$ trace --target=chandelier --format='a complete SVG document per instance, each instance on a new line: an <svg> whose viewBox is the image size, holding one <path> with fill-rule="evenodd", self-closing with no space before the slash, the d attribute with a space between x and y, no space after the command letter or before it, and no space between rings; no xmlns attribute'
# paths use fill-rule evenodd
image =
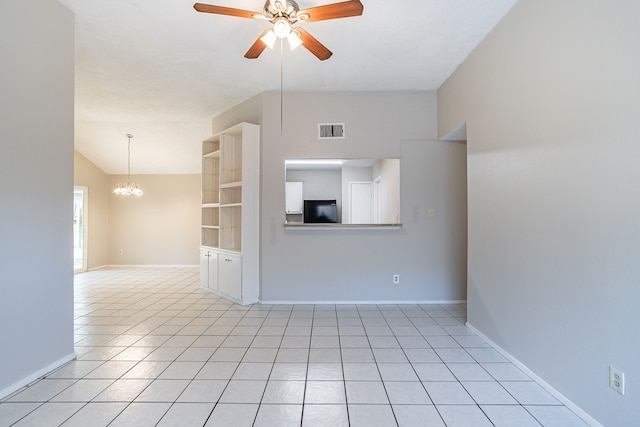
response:
<svg viewBox="0 0 640 427"><path fill-rule="evenodd" d="M131 157L130 150L132 134L125 134L128 139L128 169L127 180L124 182L120 182L113 191L114 194L121 195L130 196L128 195L142 196L143 192L136 183L131 182L130 175L130 159Z"/></svg>

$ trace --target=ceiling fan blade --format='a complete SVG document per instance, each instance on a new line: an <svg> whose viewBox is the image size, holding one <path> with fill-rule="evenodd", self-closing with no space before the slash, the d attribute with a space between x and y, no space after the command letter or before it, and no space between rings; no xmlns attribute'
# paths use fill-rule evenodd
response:
<svg viewBox="0 0 640 427"><path fill-rule="evenodd" d="M248 59L254 59L258 58L263 51L264 51L267 46L261 39L263 37L271 30L269 28L262 33L245 54L244 57Z"/></svg>
<svg viewBox="0 0 640 427"><path fill-rule="evenodd" d="M294 30L299 34L302 41L302 45L320 60L326 60L332 56L332 52L329 50L321 43L302 28L295 28Z"/></svg>
<svg viewBox="0 0 640 427"><path fill-rule="evenodd" d="M208 13L217 14L247 18L251 18L253 19L255 15L261 15L260 13L239 9L225 7L206 4L198 3L194 3L194 9L199 12L203 12Z"/></svg>
<svg viewBox="0 0 640 427"><path fill-rule="evenodd" d="M332 19L362 15L363 11L363 6L360 0L350 0L342 2L320 6L302 10L297 15L306 14L310 17L303 22L312 22Z"/></svg>

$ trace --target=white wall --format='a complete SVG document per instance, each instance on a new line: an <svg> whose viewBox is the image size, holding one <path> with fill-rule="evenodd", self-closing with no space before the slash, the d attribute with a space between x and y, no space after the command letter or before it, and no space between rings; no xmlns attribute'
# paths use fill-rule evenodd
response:
<svg viewBox="0 0 640 427"><path fill-rule="evenodd" d="M0 84L0 126L2 130L0 148L0 295L0 334L2 345L0 356L0 398L73 358L73 271L72 248L74 53L74 16L54 0L35 0L30 2L5 1L0 4L0 56L2 62Z"/></svg>
<svg viewBox="0 0 640 427"><path fill-rule="evenodd" d="M469 215L469 322L605 426L636 426L640 417L640 342L638 331L640 296L640 148L637 123L640 116L640 54L640 3L635 0L600 1L596 0L521 0L438 91L439 134L444 134L466 120L468 133ZM627 395L622 397L608 387L608 369L611 364L626 373Z"/></svg>
<svg viewBox="0 0 640 427"><path fill-rule="evenodd" d="M131 180L139 185L145 194L139 197L133 196L125 197L109 193L109 265L199 265L200 226L201 216L200 204L201 184L201 175L132 175ZM115 188L118 182L126 180L126 175L109 175L109 189Z"/></svg>
<svg viewBox="0 0 640 427"><path fill-rule="evenodd" d="M214 118L214 132L242 121L252 121L262 125L261 273L262 301L404 301L465 300L466 252L465 145L436 142L436 98L433 92L343 92L339 93L285 93L283 128L281 129L279 93L265 93ZM403 227L398 230L286 230L284 226L285 186L285 158L401 158L401 205ZM317 141L317 124L321 122L346 122L346 140ZM427 208L433 206L443 213L439 217L427 218ZM401 273L401 286L392 286L393 273ZM262 108L259 119L256 110Z"/></svg>

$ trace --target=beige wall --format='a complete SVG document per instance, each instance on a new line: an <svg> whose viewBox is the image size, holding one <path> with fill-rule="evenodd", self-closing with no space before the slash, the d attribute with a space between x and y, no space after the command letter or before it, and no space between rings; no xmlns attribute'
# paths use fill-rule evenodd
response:
<svg viewBox="0 0 640 427"><path fill-rule="evenodd" d="M638 122L640 115L640 54L640 3L636 0L521 0L438 91L438 133L442 136L461 123L467 121L469 238L468 279L468 322L516 358L597 421L607 426L636 426L640 417L640 342L637 329L640 300L640 182ZM626 373L627 395L622 397L608 387L608 366L614 366Z"/></svg>
<svg viewBox="0 0 640 427"><path fill-rule="evenodd" d="M201 182L200 175L132 175L131 180L140 185L144 193L141 197L129 197L117 196L109 191L109 220L108 261L110 265L197 265L199 261L200 200ZM109 189L114 188L118 182L126 180L126 176L118 175L109 175Z"/></svg>
<svg viewBox="0 0 640 427"><path fill-rule="evenodd" d="M108 265L108 240L109 226L108 207L109 195L111 191L109 184L109 176L99 168L76 150L74 153L74 185L88 187L88 201L87 254L87 268L90 269Z"/></svg>
<svg viewBox="0 0 640 427"><path fill-rule="evenodd" d="M111 192L118 182L125 180L127 176L115 175L108 175L78 152L75 152L74 165L74 185L89 187L88 234L88 268L94 268L106 265L195 265L199 263L198 255L200 214L200 175L133 175L132 180L140 185L144 192L142 197L128 197L116 196ZM121 248L124 254L118 253Z"/></svg>

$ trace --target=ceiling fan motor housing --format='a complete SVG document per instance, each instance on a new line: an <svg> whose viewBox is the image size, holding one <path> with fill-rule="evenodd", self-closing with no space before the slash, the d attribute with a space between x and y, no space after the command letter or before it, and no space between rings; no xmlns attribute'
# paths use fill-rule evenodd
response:
<svg viewBox="0 0 640 427"><path fill-rule="evenodd" d="M269 21L274 22L279 18L284 18L288 20L291 25L299 20L303 20L309 16L305 14L298 15L299 7L297 3L293 0L266 0L264 8L265 16Z"/></svg>

